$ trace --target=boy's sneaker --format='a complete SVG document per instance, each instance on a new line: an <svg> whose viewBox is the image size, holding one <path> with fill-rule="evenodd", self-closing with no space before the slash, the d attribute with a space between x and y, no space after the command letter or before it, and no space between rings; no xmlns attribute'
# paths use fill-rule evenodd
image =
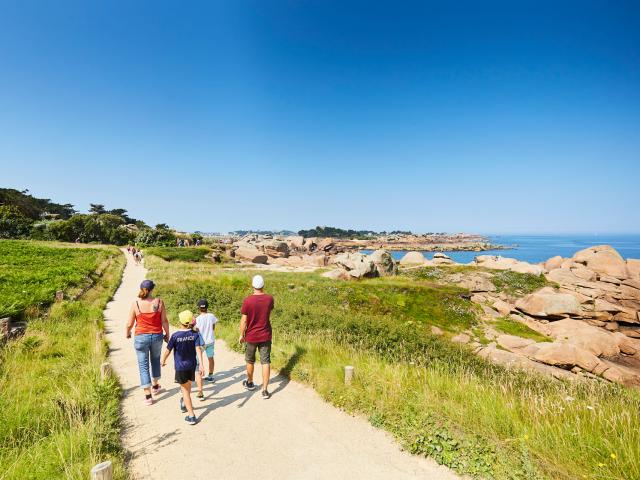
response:
<svg viewBox="0 0 640 480"><path fill-rule="evenodd" d="M146 398L145 396L144 403L145 405L150 406L154 404L153 398Z"/></svg>
<svg viewBox="0 0 640 480"><path fill-rule="evenodd" d="M191 425L195 425L197 422L197 420L195 416L188 416L188 414L185 418L185 421Z"/></svg>
<svg viewBox="0 0 640 480"><path fill-rule="evenodd" d="M164 391L161 385L159 384L152 386L151 390L153 395L158 395L158 394L163 392Z"/></svg>
<svg viewBox="0 0 640 480"><path fill-rule="evenodd" d="M255 386L253 382L249 382L246 380L245 379L242 383L243 387L247 390L251 391L255 389Z"/></svg>
<svg viewBox="0 0 640 480"><path fill-rule="evenodd" d="M183 398L180 398L180 408L182 413L187 413L187 409L184 403L184 402Z"/></svg>
<svg viewBox="0 0 640 480"><path fill-rule="evenodd" d="M267 400L265 399L269 399L271 395L267 390L263 390L262 393L262 399Z"/></svg>
<svg viewBox="0 0 640 480"><path fill-rule="evenodd" d="M204 401L205 399L204 393L202 392L198 392L196 396L197 396L197 397L200 401Z"/></svg>

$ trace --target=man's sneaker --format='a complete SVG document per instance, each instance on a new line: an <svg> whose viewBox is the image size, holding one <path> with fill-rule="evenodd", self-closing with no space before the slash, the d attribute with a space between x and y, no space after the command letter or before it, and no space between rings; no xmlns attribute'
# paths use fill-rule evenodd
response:
<svg viewBox="0 0 640 480"><path fill-rule="evenodd" d="M180 408L182 413L187 413L187 409L184 403L184 401L182 397L180 399Z"/></svg>
<svg viewBox="0 0 640 480"><path fill-rule="evenodd" d="M154 404L153 398L146 398L145 396L144 403L145 405L150 406Z"/></svg>
<svg viewBox="0 0 640 480"><path fill-rule="evenodd" d="M262 393L262 399L267 400L265 399L269 399L271 395L267 390L263 390Z"/></svg>
<svg viewBox="0 0 640 480"><path fill-rule="evenodd" d="M195 425L197 422L197 420L195 416L188 416L188 414L185 418L185 421L191 425Z"/></svg>
<svg viewBox="0 0 640 480"><path fill-rule="evenodd" d="M243 387L247 390L251 391L255 389L255 386L253 382L249 382L246 380L245 379L242 383Z"/></svg>
<svg viewBox="0 0 640 480"><path fill-rule="evenodd" d="M207 381L211 382L215 382L215 380L213 374L210 374L204 378Z"/></svg>
<svg viewBox="0 0 640 480"><path fill-rule="evenodd" d="M197 397L200 401L204 401L205 399L204 393L202 392L198 392L196 396L197 396Z"/></svg>
<svg viewBox="0 0 640 480"><path fill-rule="evenodd" d="M160 393L161 393L164 391L160 384L156 384L151 388L152 394L157 395Z"/></svg>

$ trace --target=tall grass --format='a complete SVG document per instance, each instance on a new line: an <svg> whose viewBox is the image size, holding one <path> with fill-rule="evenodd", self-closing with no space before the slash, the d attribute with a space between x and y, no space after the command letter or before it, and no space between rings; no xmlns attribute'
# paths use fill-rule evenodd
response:
<svg viewBox="0 0 640 480"><path fill-rule="evenodd" d="M212 252L212 249L208 247L151 247L143 249L146 255L154 255L168 261L173 261L198 262L203 261L208 254Z"/></svg>
<svg viewBox="0 0 640 480"><path fill-rule="evenodd" d="M640 396L637 391L604 382L564 382L504 368L482 361L465 348L429 334L429 325L445 326L451 333L474 323L471 305L459 296L459 290L431 285L421 280L390 278L353 282L333 282L312 274L264 273L269 292L275 294L273 365L294 378L311 384L324 398L343 409L365 415L373 424L392 432L410 452L427 455L461 473L481 478L514 479L629 479L640 478ZM242 298L251 291L248 287L252 272L230 272L203 265L169 264L152 258L148 264L172 315L204 296L210 300L211 310L222 319L217 333L233 347L237 347L237 322ZM342 382L342 369L347 363L356 366L356 381L348 388Z"/></svg>
<svg viewBox="0 0 640 480"><path fill-rule="evenodd" d="M99 378L99 366L106 356L105 344L96 344L96 333L103 328L102 311L119 283L124 260L117 249L109 247L101 276L97 283L77 300L54 304L48 314L30 320L25 337L8 343L0 350L0 462L0 479L86 479L91 466L107 459L114 461L116 478L125 478L119 439L119 405L120 389L114 377L103 383ZM103 254L93 253L101 259ZM21 250L28 257L28 252Z"/></svg>
<svg viewBox="0 0 640 480"><path fill-rule="evenodd" d="M0 311L0 317L9 316L18 316L28 307L49 305L53 300L57 290L67 290L71 287L90 283L90 276L111 253L105 247L97 246L93 248L78 248L73 244L66 244L50 242L39 242L15 240L0 240Z"/></svg>

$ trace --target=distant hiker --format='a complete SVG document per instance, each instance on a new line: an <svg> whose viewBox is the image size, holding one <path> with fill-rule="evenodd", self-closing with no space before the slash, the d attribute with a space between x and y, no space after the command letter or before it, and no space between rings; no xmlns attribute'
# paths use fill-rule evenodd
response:
<svg viewBox="0 0 640 480"><path fill-rule="evenodd" d="M274 307L274 300L272 296L264 293L264 280L262 276L256 274L252 280L253 294L244 299L241 310L240 333L239 341L245 343L245 357L247 373L247 378L243 383L244 388L248 390L254 390L255 386L253 382L254 367L256 350L259 350L263 381L262 386L262 399L269 399L268 385L270 374L270 359L272 335L272 330L270 322L270 314Z"/></svg>
<svg viewBox="0 0 640 480"><path fill-rule="evenodd" d="M134 347L136 351L140 376L140 384L145 393L145 405L153 405L152 393L157 394L162 391L159 382L161 375L160 361L163 339L168 342L169 336L169 324L166 314L166 310L163 300L153 297L152 292L155 286L154 282L150 280L145 280L140 284L139 299L132 303L126 328L126 337L131 339L131 331L135 324ZM148 370L151 363L151 376Z"/></svg>
<svg viewBox="0 0 640 480"><path fill-rule="evenodd" d="M197 305L200 313L195 320L195 327L202 337L204 343L203 348L204 351L208 360L208 376L204 379L211 382L215 381L213 375L215 366L214 357L215 335L215 327L218 321L218 320L214 314L208 312L208 301L204 298L199 300ZM198 388L199 392L202 392L202 378L195 377L197 378ZM203 399L200 394L198 396Z"/></svg>
<svg viewBox="0 0 640 480"><path fill-rule="evenodd" d="M192 329L191 325L194 319L191 311L186 310L179 313L179 321L181 325L181 330L173 334L168 343L167 348L162 357L162 366L166 366L166 361L171 351L174 351L175 382L179 384L181 389L180 410L184 413L188 413L184 420L192 425L196 424L197 420L193 410L193 406L191 398L191 387L192 383L195 379L196 359L199 359L199 374L203 375L204 371L203 362L202 347L203 343L200 334Z"/></svg>
<svg viewBox="0 0 640 480"><path fill-rule="evenodd" d="M196 246L200 246L201 244L201 239L197 238L199 239L196 239Z"/></svg>
<svg viewBox="0 0 640 480"><path fill-rule="evenodd" d="M137 265L140 265L143 257L142 254L140 250L136 250L134 254L134 260Z"/></svg>

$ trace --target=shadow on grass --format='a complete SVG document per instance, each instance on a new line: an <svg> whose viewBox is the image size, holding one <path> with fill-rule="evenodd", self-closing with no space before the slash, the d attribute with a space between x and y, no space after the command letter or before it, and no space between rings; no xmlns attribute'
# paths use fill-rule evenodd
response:
<svg viewBox="0 0 640 480"><path fill-rule="evenodd" d="M292 372L295 367L299 361L306 352L306 349L296 345L295 351L289 358L283 368L279 369L279 374L273 379L280 382L278 386L271 392L272 396L276 394L283 390L287 386L290 381Z"/></svg>

